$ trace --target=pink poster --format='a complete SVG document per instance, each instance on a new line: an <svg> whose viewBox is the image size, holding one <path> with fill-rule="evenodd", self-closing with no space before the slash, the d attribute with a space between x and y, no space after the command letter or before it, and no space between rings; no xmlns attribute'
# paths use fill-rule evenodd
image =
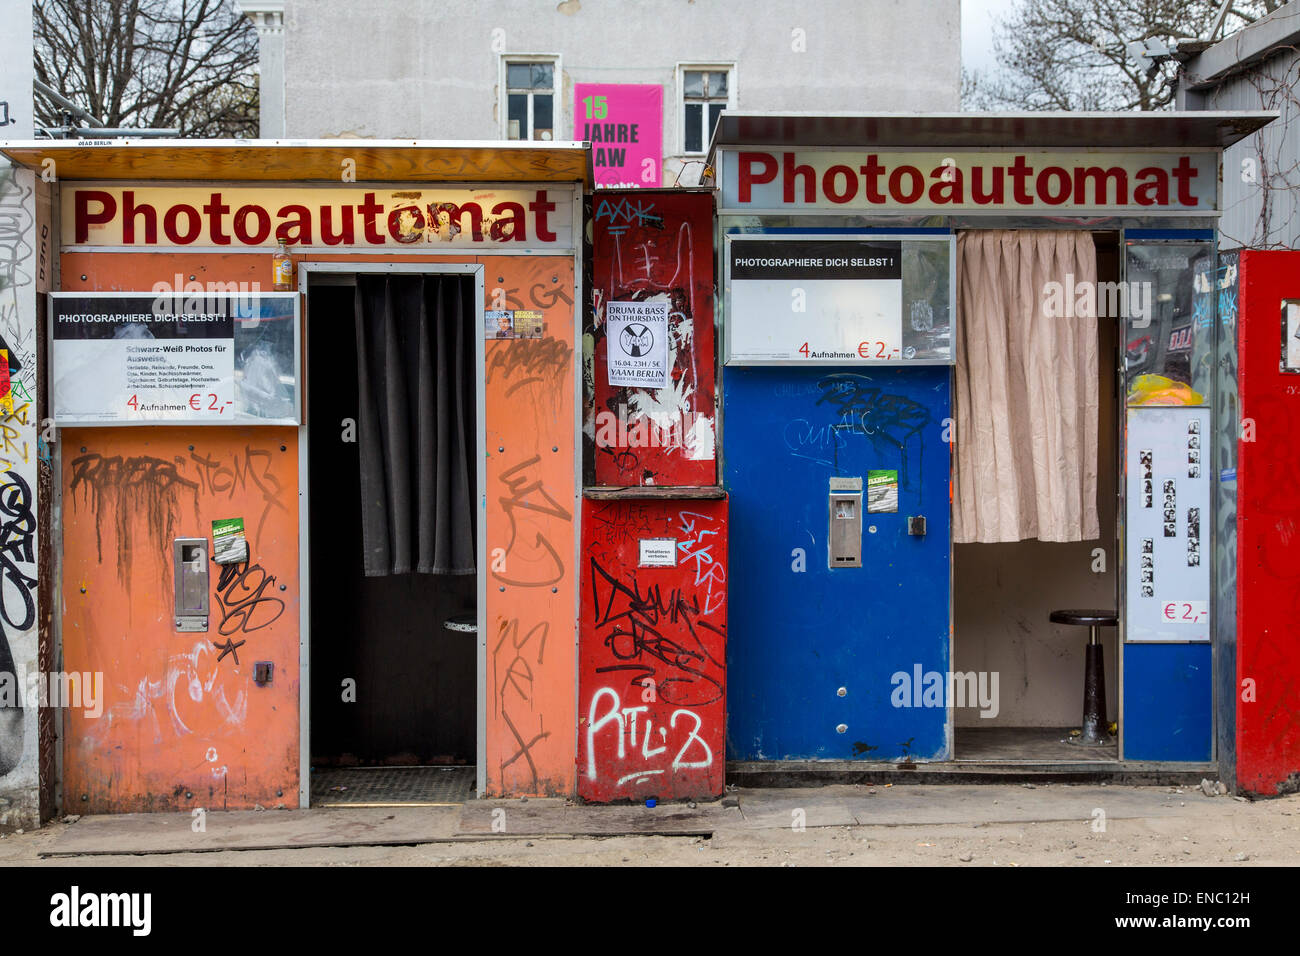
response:
<svg viewBox="0 0 1300 956"><path fill-rule="evenodd" d="M663 115L661 86L649 84L615 84L579 83L575 86L574 139L591 143L596 186L611 187L656 187L661 184Z"/></svg>

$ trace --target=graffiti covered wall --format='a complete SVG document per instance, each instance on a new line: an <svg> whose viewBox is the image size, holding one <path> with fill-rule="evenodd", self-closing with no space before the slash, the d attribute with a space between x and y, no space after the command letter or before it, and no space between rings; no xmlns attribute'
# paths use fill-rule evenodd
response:
<svg viewBox="0 0 1300 956"><path fill-rule="evenodd" d="M481 503L487 531L486 630L479 636L485 663L484 700L485 794L573 794L575 785L576 575L578 493L576 455L575 275L572 256L406 255L401 262L425 262L435 272L439 263L466 262L483 264L485 305L488 310L520 310L539 314L540 334L535 337L489 340L485 350L486 497ZM259 283L262 289L271 288L270 257L257 255L116 253L68 249L60 259L61 288L72 291L152 289L156 282L196 281L202 284ZM380 253L350 250L310 255L315 260L365 264L392 260ZM78 545L81 550L99 547L91 538ZM211 429L190 429L188 435L204 437ZM290 711L297 717L297 697Z"/></svg>
<svg viewBox="0 0 1300 956"><path fill-rule="evenodd" d="M486 259L485 294L489 309L499 300L502 308L540 311L544 318L542 337L488 341L486 348L486 399L487 643L486 778L487 794L572 794L574 783L574 601L576 526L575 403L576 384L573 349L574 260L557 257Z"/></svg>
<svg viewBox="0 0 1300 956"><path fill-rule="evenodd" d="M721 794L724 775L726 700L727 527L726 499L642 499L583 501L583 554L579 670L579 796L595 801L702 798Z"/></svg>
<svg viewBox="0 0 1300 956"><path fill-rule="evenodd" d="M584 330L584 376L588 401L584 433L594 444L596 485L658 485L703 486L716 484L715 334L713 312L712 193L675 190L600 191L592 199L593 264L591 326ZM607 359L609 343L605 333L606 310L610 302L666 303L668 310L667 387L648 389L610 385Z"/></svg>
<svg viewBox="0 0 1300 956"><path fill-rule="evenodd" d="M37 607L37 511L38 463L43 457L48 471L48 453L38 446L36 326L38 254L35 175L31 170L0 168L0 521L2 576L0 580L0 825L34 827L39 819L38 722L40 698L29 693L39 682Z"/></svg>

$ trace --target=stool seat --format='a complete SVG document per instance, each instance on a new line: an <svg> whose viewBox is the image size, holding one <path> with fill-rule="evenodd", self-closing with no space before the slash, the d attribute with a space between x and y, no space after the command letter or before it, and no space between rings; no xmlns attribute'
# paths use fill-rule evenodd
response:
<svg viewBox="0 0 1300 956"><path fill-rule="evenodd" d="M1109 627L1118 625L1118 618L1115 612L1102 609L1063 609L1050 612L1049 620L1053 623L1082 626L1094 626Z"/></svg>

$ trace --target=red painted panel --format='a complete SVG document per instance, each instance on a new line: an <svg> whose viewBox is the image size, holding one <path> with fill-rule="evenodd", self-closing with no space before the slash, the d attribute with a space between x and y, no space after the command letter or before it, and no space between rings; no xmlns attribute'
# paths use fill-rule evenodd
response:
<svg viewBox="0 0 1300 956"><path fill-rule="evenodd" d="M1239 447L1238 482L1237 763L1239 787L1267 795L1300 786L1300 640L1296 626L1300 619L1300 500L1295 493L1300 469L1300 449L1295 422L1300 421L1300 376L1279 371L1281 300L1300 297L1300 251L1244 252L1241 256L1239 387L1245 429Z"/></svg>
<svg viewBox="0 0 1300 956"><path fill-rule="evenodd" d="M578 793L584 799L601 802L652 797L663 799L717 796L724 781L727 542L727 500L645 499L615 501L586 499L583 503L582 600L580 606ZM642 539L671 539L676 553L677 567L638 567Z"/></svg>
<svg viewBox="0 0 1300 956"><path fill-rule="evenodd" d="M713 311L714 269L712 238L712 194L705 192L643 190L600 190L593 199L593 327L588 345L592 359L594 400L586 427L596 440L595 475L597 485L711 485L716 483L715 342ZM605 304L610 301L668 301L670 313L671 387L649 391L608 385L604 328Z"/></svg>

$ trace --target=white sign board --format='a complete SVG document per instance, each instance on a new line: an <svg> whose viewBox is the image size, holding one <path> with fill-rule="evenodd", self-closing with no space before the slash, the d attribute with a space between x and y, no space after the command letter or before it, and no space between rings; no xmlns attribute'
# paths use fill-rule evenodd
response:
<svg viewBox="0 0 1300 956"><path fill-rule="evenodd" d="M1145 407L1128 409L1126 553L1126 642L1201 642L1210 640L1210 579L1211 549L1209 408L1197 407Z"/></svg>
<svg viewBox="0 0 1300 956"><path fill-rule="evenodd" d="M1300 300L1282 300L1282 354L1281 371L1291 373L1300 373Z"/></svg>
<svg viewBox="0 0 1300 956"><path fill-rule="evenodd" d="M639 542L639 567L677 567L677 540L672 538L641 538Z"/></svg>
<svg viewBox="0 0 1300 956"><path fill-rule="evenodd" d="M606 325L608 385L656 389L668 386L668 302L609 302L606 307Z"/></svg>
<svg viewBox="0 0 1300 956"><path fill-rule="evenodd" d="M857 364L901 361L904 357L902 314L903 283L901 242L895 240L759 239L728 242L727 364L800 363Z"/></svg>
<svg viewBox="0 0 1300 956"><path fill-rule="evenodd" d="M55 420L59 424L296 424L298 420L298 346L297 293L176 294L52 294L52 400Z"/></svg>

